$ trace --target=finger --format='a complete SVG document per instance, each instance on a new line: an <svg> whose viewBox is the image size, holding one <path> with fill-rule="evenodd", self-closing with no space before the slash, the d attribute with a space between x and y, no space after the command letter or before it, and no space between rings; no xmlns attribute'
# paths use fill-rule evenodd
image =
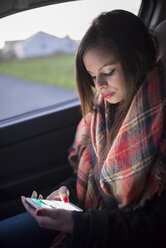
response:
<svg viewBox="0 0 166 248"><path fill-rule="evenodd" d="M38 195L36 191L33 191L31 197L32 198L37 198L37 194Z"/></svg>
<svg viewBox="0 0 166 248"><path fill-rule="evenodd" d="M59 193L59 189L54 191L49 195L48 195L46 199L49 200L59 200L60 202L61 199Z"/></svg>
<svg viewBox="0 0 166 248"><path fill-rule="evenodd" d="M38 198L39 199L43 199L43 196L40 194Z"/></svg>
<svg viewBox="0 0 166 248"><path fill-rule="evenodd" d="M43 208L39 208L41 209L36 209L35 213L37 217L38 216L52 216L52 213L53 209Z"/></svg>
<svg viewBox="0 0 166 248"><path fill-rule="evenodd" d="M26 205L25 197L23 196L21 196L21 200L25 208L27 208L27 203Z"/></svg>
<svg viewBox="0 0 166 248"><path fill-rule="evenodd" d="M59 197L59 192L58 195L50 195L45 199L50 200L61 200L60 195Z"/></svg>
<svg viewBox="0 0 166 248"><path fill-rule="evenodd" d="M26 203L25 198L24 196L21 196L21 199L24 206L28 213L30 214L35 218L36 217L35 210Z"/></svg>
<svg viewBox="0 0 166 248"><path fill-rule="evenodd" d="M62 186L59 190L59 193L61 200L65 202L65 203L69 202L69 191L67 187L66 186Z"/></svg>
<svg viewBox="0 0 166 248"><path fill-rule="evenodd" d="M48 195L46 199L49 200L61 200L60 196L59 195L59 190L57 190L53 192L49 195Z"/></svg>

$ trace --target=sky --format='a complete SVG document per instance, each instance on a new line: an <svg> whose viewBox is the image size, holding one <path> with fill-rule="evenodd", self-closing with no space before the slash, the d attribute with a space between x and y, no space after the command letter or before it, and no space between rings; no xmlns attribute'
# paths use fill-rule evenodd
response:
<svg viewBox="0 0 166 248"><path fill-rule="evenodd" d="M4 46L5 41L18 40L23 40L28 38L37 32L42 31L58 37L64 37L68 35L73 39L80 40L83 35L86 31L90 24L93 19L102 12L115 9L123 9L128 10L137 15L141 0L80 0L82 1L77 1L60 4L52 5L35 9L28 11L26 11L16 14L0 19L0 49Z"/></svg>

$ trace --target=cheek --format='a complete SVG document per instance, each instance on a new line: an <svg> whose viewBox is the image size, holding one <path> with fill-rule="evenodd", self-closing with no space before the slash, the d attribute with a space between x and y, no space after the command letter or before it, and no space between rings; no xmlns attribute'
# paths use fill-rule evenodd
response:
<svg viewBox="0 0 166 248"><path fill-rule="evenodd" d="M111 86L115 89L123 94L125 94L125 84L124 77L122 75L118 75L111 79L109 83L110 85Z"/></svg>
<svg viewBox="0 0 166 248"><path fill-rule="evenodd" d="M120 73L118 76L117 81L117 85L118 89L121 93L121 95L125 95L126 94L125 85L125 81L123 73Z"/></svg>

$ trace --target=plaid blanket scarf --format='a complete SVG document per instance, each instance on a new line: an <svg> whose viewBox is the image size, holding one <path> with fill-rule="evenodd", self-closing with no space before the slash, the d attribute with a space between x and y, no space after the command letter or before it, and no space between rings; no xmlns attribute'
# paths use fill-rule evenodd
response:
<svg viewBox="0 0 166 248"><path fill-rule="evenodd" d="M166 85L164 73L162 66L159 61L154 70L150 72L133 99L127 114L107 154L104 163L102 160L102 154L106 146L109 135L109 119L107 104L101 95L97 95L98 106L97 111L90 113L86 116L86 123L83 118L79 124L77 130L74 143L70 150L69 159L78 174L77 183L77 193L79 204L84 210L91 209L96 209L101 210L104 206L102 192L116 198L120 208L128 209L128 207L134 207L142 206L146 200L152 198L155 193L160 194L166 187ZM69 242L68 237L61 233L56 239L53 248L62 247L67 247ZM92 162L91 154L92 145L97 159L95 166Z"/></svg>
<svg viewBox="0 0 166 248"><path fill-rule="evenodd" d="M143 205L147 199L150 199L156 192L160 193L166 186L166 84L162 65L158 62L155 69L151 72L145 80L137 93L133 99L127 114L111 147L103 164L101 158L109 136L108 123L107 105L101 94L97 96L98 100L98 107L96 112L90 113L86 116L86 123L83 118L78 126L75 139L74 145L70 153L69 160L76 166L78 171L77 192L80 206L86 210L90 208L93 209L99 209L103 208L103 204L101 190L108 195L115 197L120 208ZM91 160L91 145L93 146L97 159L97 163L93 167Z"/></svg>

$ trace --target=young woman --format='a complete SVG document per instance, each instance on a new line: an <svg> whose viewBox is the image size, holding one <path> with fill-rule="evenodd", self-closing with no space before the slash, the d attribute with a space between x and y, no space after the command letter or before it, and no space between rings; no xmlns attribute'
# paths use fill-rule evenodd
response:
<svg viewBox="0 0 166 248"><path fill-rule="evenodd" d="M35 226L37 235L42 231L41 240L47 237L47 242L57 236L51 247L70 247L74 248L109 247L113 248L132 247L163 247L162 244L166 239L165 235L166 225L166 130L164 126L166 122L166 85L163 67L160 61L157 62L157 41L149 33L139 18L129 12L121 10L110 11L97 17L93 22L80 43L76 56L76 81L82 109L83 117L78 126L74 143L70 150L69 159L75 171L74 177L65 182L60 188L49 195L47 199L63 199L66 203L69 199L83 208L83 212L70 211L61 209L39 209L35 211L26 204L24 196L22 201L26 209L42 228ZM19 224L25 226L29 223L22 219ZM27 237L27 243L22 247L30 247L29 239ZM31 247L44 247L45 245L36 246L31 242ZM17 233L14 243L18 245ZM29 237L30 227L25 234ZM8 228L12 222L8 220ZM19 217L14 217L16 221Z"/></svg>

